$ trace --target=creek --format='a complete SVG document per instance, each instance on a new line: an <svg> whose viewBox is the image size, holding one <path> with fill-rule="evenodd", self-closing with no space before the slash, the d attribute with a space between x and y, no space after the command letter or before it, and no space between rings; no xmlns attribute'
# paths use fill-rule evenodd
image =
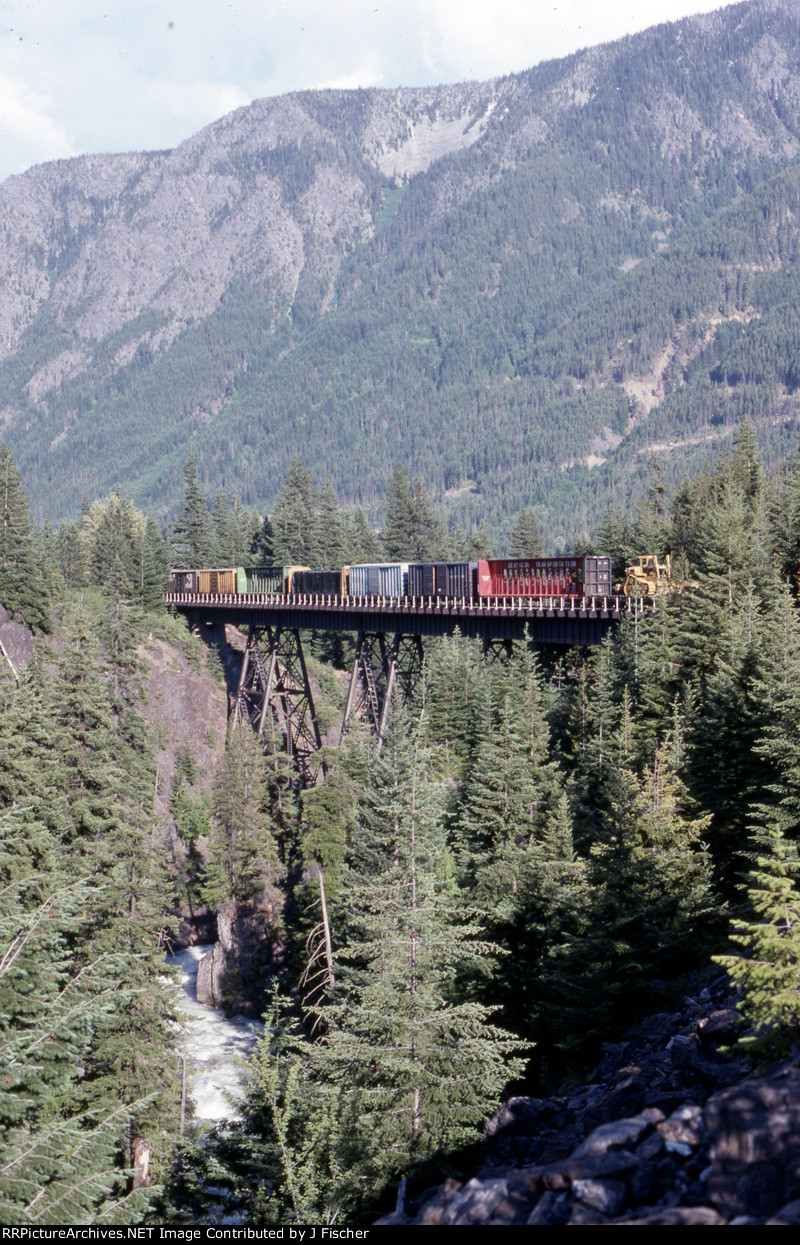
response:
<svg viewBox="0 0 800 1245"><path fill-rule="evenodd" d="M176 986L182 1033L179 1050L186 1055L189 1093L194 1103L194 1118L214 1122L238 1118L235 1100L242 1092L247 1079L243 1062L254 1052L256 1044L264 1029L263 1024L241 1016L230 1017L220 1010L198 1003L196 995L197 975L200 961L211 946L193 946L166 958L167 965L179 970L180 978Z"/></svg>

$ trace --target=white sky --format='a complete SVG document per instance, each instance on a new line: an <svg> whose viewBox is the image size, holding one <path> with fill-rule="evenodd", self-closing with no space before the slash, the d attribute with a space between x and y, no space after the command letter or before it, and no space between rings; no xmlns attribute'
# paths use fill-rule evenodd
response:
<svg viewBox="0 0 800 1245"><path fill-rule="evenodd" d="M659 23L721 7L718 0L539 0L150 0L0 0L0 179L40 162L83 153L171 147L223 114L258 97L323 86L413 86L494 77Z"/></svg>

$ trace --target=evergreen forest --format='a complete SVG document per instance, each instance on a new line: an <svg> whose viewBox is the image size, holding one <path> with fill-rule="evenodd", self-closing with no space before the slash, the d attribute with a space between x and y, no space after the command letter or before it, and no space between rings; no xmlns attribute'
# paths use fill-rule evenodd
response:
<svg viewBox="0 0 800 1245"><path fill-rule="evenodd" d="M437 558L491 553L487 531L464 532L438 514L424 480L393 467L382 535L297 459L265 518L223 494L206 497L193 454L184 463L183 503L170 530L118 492L84 506L80 520L35 527L22 477L7 446L0 448L0 598L12 622L34 634L31 658L17 668L4 641L0 679L0 1048L0 1220L15 1225L215 1223L222 1214L259 1225L368 1223L393 1204L400 1181L421 1189L479 1163L484 1124L506 1095L566 1088L595 1063L602 1044L724 967L740 992L740 1056L761 1067L795 1048L800 1038L800 789L800 454L776 470L762 467L753 421L745 417L713 460L672 486L657 470L635 511L606 510L592 536L594 550L613 556L617 575L636 553L671 554L676 587L594 649L528 648L495 654L458 635L426 644L423 672L412 694L394 700L382 748L361 728L323 747L325 782L303 786L275 730L170 739L157 698L166 678L155 654L198 680L185 705L209 684L224 702L227 653L208 647L162 606L168 566L300 560L324 566L371 556ZM216 1128L194 1121L177 1042L175 999L163 958L189 924L213 921L247 931L255 953L228 968L223 1000L232 1010L244 999L266 1019L237 1122ZM308 635L305 642L323 730L340 720L354 638ZM542 549L535 510L522 506L509 525L514 553Z"/></svg>
<svg viewBox="0 0 800 1245"><path fill-rule="evenodd" d="M170 152L85 157L38 167L0 187L0 262L7 298L0 307L0 381L4 435L27 479L37 520L77 521L83 498L105 496L118 486L161 522L175 522L184 461L193 447L203 490L241 495L243 506L271 510L296 457L375 528L385 523L387 491L398 460L412 481L421 473L440 514L473 536L483 526L499 548L508 543L513 515L530 507L554 553L590 541L608 508L630 512L653 484L653 461L671 491L728 447L742 418L751 419L765 465L786 465L797 441L800 175L800 20L793 0L749 0L488 82L422 89L307 92L256 102L221 119Z"/></svg>

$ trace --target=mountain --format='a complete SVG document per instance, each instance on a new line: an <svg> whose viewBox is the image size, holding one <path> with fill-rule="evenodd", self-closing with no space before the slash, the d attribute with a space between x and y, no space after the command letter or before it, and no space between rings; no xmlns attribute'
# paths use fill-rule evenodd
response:
<svg viewBox="0 0 800 1245"><path fill-rule="evenodd" d="M340 496L379 518L385 486L396 460L419 473L447 512L467 524L485 519L497 535L520 504L534 504L553 547L584 537L607 504L632 505L645 487L656 455L667 483L718 446L745 412L751 415L768 459L791 452L797 436L800 341L798 243L800 236L800 6L796 0L755 0L652 30L505 78L442 88L309 92L255 101L167 152L90 156L39 166L0 185L0 419L38 513L58 520L114 486L168 516L182 494L182 462L193 443L206 490L238 491L245 502L270 506L295 454L322 480L329 472Z"/></svg>

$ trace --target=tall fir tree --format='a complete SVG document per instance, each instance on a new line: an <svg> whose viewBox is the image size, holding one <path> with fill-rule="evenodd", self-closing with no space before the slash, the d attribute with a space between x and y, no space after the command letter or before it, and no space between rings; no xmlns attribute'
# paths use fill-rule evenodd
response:
<svg viewBox="0 0 800 1245"><path fill-rule="evenodd" d="M191 567L212 565L214 558L214 545L212 527L207 504L200 485L196 459L193 448L189 454L184 469L184 497L180 513L173 532L172 541L177 562L181 565Z"/></svg>
<svg viewBox="0 0 800 1245"><path fill-rule="evenodd" d="M37 631L47 632L50 628L49 604L43 576L39 574L29 503L19 471L7 446L4 442L0 447L0 601L13 619Z"/></svg>
<svg viewBox="0 0 800 1245"><path fill-rule="evenodd" d="M316 487L308 470L299 459L295 459L281 489L270 517L272 530L272 555L276 564L283 565L289 564L319 566L319 533L318 510L319 501Z"/></svg>
<svg viewBox="0 0 800 1245"><path fill-rule="evenodd" d="M177 1056L173 1048L174 1005L163 979L163 959L169 877L154 829L154 767L126 672L115 670L110 680L85 611L78 607L68 621L62 658L56 671L61 779L67 805L62 830L69 867L95 884L91 902L85 905L78 934L85 957L115 963L114 989L117 998L112 1013L94 1025L84 1073L75 1098L88 1111L150 1099L140 1121L157 1169L166 1159L168 1131L176 1124L179 1097ZM132 1167L137 1137L130 1132L119 1140Z"/></svg>
<svg viewBox="0 0 800 1245"><path fill-rule="evenodd" d="M779 813L754 832L753 865L749 873L747 893L751 911L749 915L732 921L730 940L739 949L738 953L713 957L715 962L725 967L739 994L738 1008L750 1028L739 1040L739 1047L767 1063L790 1054L800 1041L800 861L796 842L786 838Z"/></svg>
<svg viewBox="0 0 800 1245"><path fill-rule="evenodd" d="M387 489L385 507L385 520L382 532L382 541L384 556L387 560L409 560L412 555L414 532L413 498L411 486L404 468L399 462L395 467Z"/></svg>
<svg viewBox="0 0 800 1245"><path fill-rule="evenodd" d="M321 1114L335 1151L326 1155L328 1170L337 1174L338 1218L361 1212L390 1183L419 1161L433 1159L477 1136L476 1129L508 1078L518 1070L512 1038L490 1022L487 1009L456 997L457 975L493 953L466 921L450 881L445 831L441 819L441 787L428 777L429 759L420 728L397 711L390 718L383 748L372 764L371 781L360 808L342 893L335 980L329 1001L320 1007L323 1033L307 1052L306 1073L295 1072L295 1086L310 1075L314 1086L314 1112L294 1138L304 1150ZM274 1071L274 1047L270 1038L262 1047L261 1057ZM314 1215L330 1214L329 1191L324 1189L325 1207L315 1206ZM273 1111L286 1109L286 1096L276 1100L273 1080Z"/></svg>
<svg viewBox="0 0 800 1245"><path fill-rule="evenodd" d="M537 558L542 556L544 547L537 517L534 510L528 507L523 507L516 516L509 540L509 556L513 558Z"/></svg>
<svg viewBox="0 0 800 1245"><path fill-rule="evenodd" d="M277 879L279 873L278 858L268 807L268 795L262 750L258 740L249 729L232 729L215 778L212 802L212 831L207 854L204 890L206 901L214 908L240 900L254 903Z"/></svg>
<svg viewBox="0 0 800 1245"><path fill-rule="evenodd" d="M147 1188L131 1189L130 1173L120 1165L120 1138L130 1132L142 1103L113 1103L105 1110L84 1109L80 1101L85 1064L95 1031L120 1007L120 997L114 986L122 958L86 955L80 935L84 909L96 899L96 884L86 878L66 879L55 870L21 867L16 848L28 831L23 818L15 811L0 813L0 1060L4 1071L0 1087L0 1220L3 1224L63 1226L89 1224L138 1223L150 1206Z"/></svg>

